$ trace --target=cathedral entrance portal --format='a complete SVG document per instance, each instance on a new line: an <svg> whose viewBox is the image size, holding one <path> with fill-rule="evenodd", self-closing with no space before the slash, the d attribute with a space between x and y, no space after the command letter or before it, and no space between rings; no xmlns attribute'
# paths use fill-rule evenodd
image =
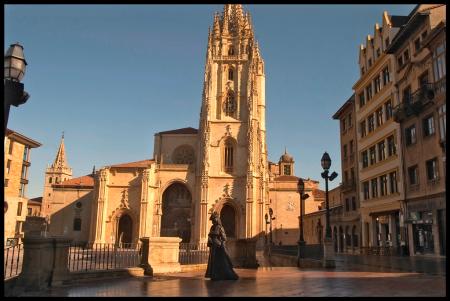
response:
<svg viewBox="0 0 450 301"><path fill-rule="evenodd" d="M190 242L191 234L191 217L192 205L191 207L192 200L191 193L183 183L175 183L171 185L164 191L162 199L162 208L161 231L160 235L163 237L180 237L183 243L187 243Z"/></svg>
<svg viewBox="0 0 450 301"><path fill-rule="evenodd" d="M119 246L123 246L123 244L131 244L132 242L132 220L130 216L126 214L125 214L120 217L119 222L118 231L117 236L118 234L117 241L119 242Z"/></svg>
<svg viewBox="0 0 450 301"><path fill-rule="evenodd" d="M231 206L227 204L225 204L222 209L220 213L220 218L225 231L227 237L231 238L235 238L236 236L236 214L235 209Z"/></svg>

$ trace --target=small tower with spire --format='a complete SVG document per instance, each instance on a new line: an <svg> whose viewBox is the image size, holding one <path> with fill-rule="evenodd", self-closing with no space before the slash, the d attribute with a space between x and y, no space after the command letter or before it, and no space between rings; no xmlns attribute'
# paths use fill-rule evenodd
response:
<svg viewBox="0 0 450 301"><path fill-rule="evenodd" d="M284 175L289 176L293 176L294 174L294 160L292 156L287 153L287 150L285 146L285 151L283 155L280 157L279 161L280 175L282 176Z"/></svg>
<svg viewBox="0 0 450 301"><path fill-rule="evenodd" d="M63 131L60 144L54 161L51 165L46 168L45 177L44 190L42 202L42 207L41 212L45 217L48 210L48 206L53 195L53 190L52 185L61 183L67 180L72 179L72 169L68 165L66 157L64 139L64 133Z"/></svg>

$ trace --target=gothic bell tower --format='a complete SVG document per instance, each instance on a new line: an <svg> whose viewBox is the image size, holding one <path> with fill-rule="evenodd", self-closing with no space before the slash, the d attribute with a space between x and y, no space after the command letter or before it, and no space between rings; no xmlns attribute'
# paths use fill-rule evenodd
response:
<svg viewBox="0 0 450 301"><path fill-rule="evenodd" d="M209 217L213 210L221 214L222 222L236 238L249 238L259 235L263 230L264 215L268 205L268 181L265 112L265 82L264 65L254 33L250 14L245 12L240 4L226 4L222 13L214 15L213 27L209 29L199 129L199 157L197 169L198 198L197 216L200 222L196 223L199 235L198 239L202 241L206 239L210 224ZM226 207L227 216L221 211Z"/></svg>

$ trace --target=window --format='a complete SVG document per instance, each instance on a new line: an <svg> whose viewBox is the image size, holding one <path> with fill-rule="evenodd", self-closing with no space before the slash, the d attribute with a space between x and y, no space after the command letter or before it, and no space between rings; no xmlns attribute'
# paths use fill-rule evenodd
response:
<svg viewBox="0 0 450 301"><path fill-rule="evenodd" d="M7 175L8 174L10 173L11 165L11 159L10 161L8 158L6 167L7 171Z"/></svg>
<svg viewBox="0 0 450 301"><path fill-rule="evenodd" d="M234 55L235 54L234 49L234 47L232 46L230 46L228 51L228 55Z"/></svg>
<svg viewBox="0 0 450 301"><path fill-rule="evenodd" d="M225 172L232 172L233 170L233 144L228 140L225 144L224 153Z"/></svg>
<svg viewBox="0 0 450 301"><path fill-rule="evenodd" d="M356 210L356 202L355 197L352 197L352 210Z"/></svg>
<svg viewBox="0 0 450 301"><path fill-rule="evenodd" d="M21 221L17 221L16 224L15 230L15 234L20 234L22 231L22 226L23 222Z"/></svg>
<svg viewBox="0 0 450 301"><path fill-rule="evenodd" d="M366 88L367 101L371 100L372 96L372 85L368 85Z"/></svg>
<svg viewBox="0 0 450 301"><path fill-rule="evenodd" d="M368 131L369 133L373 131L374 131L374 115L372 114L368 116Z"/></svg>
<svg viewBox="0 0 450 301"><path fill-rule="evenodd" d="M348 128L351 128L352 126L352 115L350 112L348 115Z"/></svg>
<svg viewBox="0 0 450 301"><path fill-rule="evenodd" d="M421 43L420 42L420 38L417 38L414 42L415 49L416 53L420 50Z"/></svg>
<svg viewBox="0 0 450 301"><path fill-rule="evenodd" d="M444 104L438 108L438 118L439 122L440 138L441 141L446 141L446 104Z"/></svg>
<svg viewBox="0 0 450 301"><path fill-rule="evenodd" d="M350 140L349 144L350 154L352 155L354 152L354 145L353 140Z"/></svg>
<svg viewBox="0 0 450 301"><path fill-rule="evenodd" d="M419 88L426 88L425 86L429 83L428 76L428 71L425 72L420 76L418 80Z"/></svg>
<svg viewBox="0 0 450 301"><path fill-rule="evenodd" d="M228 80L233 80L233 69L230 68L228 71Z"/></svg>
<svg viewBox="0 0 450 301"><path fill-rule="evenodd" d="M388 36L385 40L385 47L387 48L389 45L390 43L389 38Z"/></svg>
<svg viewBox="0 0 450 301"><path fill-rule="evenodd" d="M380 196L384 196L387 195L387 175L384 175L380 176Z"/></svg>
<svg viewBox="0 0 450 301"><path fill-rule="evenodd" d="M369 189L369 182L367 181L365 182L363 182L363 188L364 196L364 200L368 200L370 198Z"/></svg>
<svg viewBox="0 0 450 301"><path fill-rule="evenodd" d="M5 183L4 181L5 185L4 183L5 187L8 187L9 181L9 179L5 179Z"/></svg>
<svg viewBox="0 0 450 301"><path fill-rule="evenodd" d="M374 83L374 85L375 93L378 93L381 89L381 80L379 75L375 78Z"/></svg>
<svg viewBox="0 0 450 301"><path fill-rule="evenodd" d="M419 183L418 174L418 166L416 165L409 167L408 170L409 184L412 185L417 185Z"/></svg>
<svg viewBox="0 0 450 301"><path fill-rule="evenodd" d="M344 171L344 182L347 183L348 183L348 172L346 171Z"/></svg>
<svg viewBox="0 0 450 301"><path fill-rule="evenodd" d="M381 53L381 51L379 47L376 51L376 56L377 58L380 57Z"/></svg>
<svg viewBox="0 0 450 301"><path fill-rule="evenodd" d="M349 211L350 206L349 205L349 200L347 197L345 200L345 211Z"/></svg>
<svg viewBox="0 0 450 301"><path fill-rule="evenodd" d="M25 184L23 183L20 184L19 195L20 197L24 197L25 195Z"/></svg>
<svg viewBox="0 0 450 301"><path fill-rule="evenodd" d="M446 74L446 69L445 48L445 43L441 43L443 44L438 45L434 51L433 54L433 61L434 73L435 81L437 81L444 77Z"/></svg>
<svg viewBox="0 0 450 301"><path fill-rule="evenodd" d="M355 172L353 166L351 169L351 182L354 183L355 183Z"/></svg>
<svg viewBox="0 0 450 301"><path fill-rule="evenodd" d="M388 100L385 104L385 113L386 117L385 119L386 121L392 118L392 113L393 115L392 108L392 104L391 100Z"/></svg>
<svg viewBox="0 0 450 301"><path fill-rule="evenodd" d="M366 124L365 120L361 122L360 125L361 138L366 136L367 132L366 134Z"/></svg>
<svg viewBox="0 0 450 301"><path fill-rule="evenodd" d="M391 193L396 193L397 191L397 182L396 171L389 173L390 187Z"/></svg>
<svg viewBox="0 0 450 301"><path fill-rule="evenodd" d="M368 61L369 67L372 66L372 59L369 59Z"/></svg>
<svg viewBox="0 0 450 301"><path fill-rule="evenodd" d="M405 141L407 146L411 145L416 143L416 130L415 125L413 125L405 129Z"/></svg>
<svg viewBox="0 0 450 301"><path fill-rule="evenodd" d="M22 202L18 202L17 212L17 216L21 216L22 214L22 208L23 204Z"/></svg>
<svg viewBox="0 0 450 301"><path fill-rule="evenodd" d="M30 216L32 215L32 208L27 208L27 212L28 210L27 215Z"/></svg>
<svg viewBox="0 0 450 301"><path fill-rule="evenodd" d="M362 164L363 168L369 167L368 166L368 154L367 150L366 150L362 152Z"/></svg>
<svg viewBox="0 0 450 301"><path fill-rule="evenodd" d="M343 148L343 154L344 158L347 158L347 145L344 145Z"/></svg>
<svg viewBox="0 0 450 301"><path fill-rule="evenodd" d="M388 150L388 155L389 157L396 154L396 148L395 143L394 136L390 136L387 138Z"/></svg>
<svg viewBox="0 0 450 301"><path fill-rule="evenodd" d="M434 180L438 179L438 171L437 162L437 158L436 158L426 161L427 177L428 180Z"/></svg>
<svg viewBox="0 0 450 301"><path fill-rule="evenodd" d="M373 146L369 149L369 153L370 163L372 165L376 163L376 153L375 146Z"/></svg>
<svg viewBox="0 0 450 301"><path fill-rule="evenodd" d="M291 175L291 166L289 165L284 165L284 175Z"/></svg>
<svg viewBox="0 0 450 301"><path fill-rule="evenodd" d="M410 86L406 87L403 91L403 98L402 98L404 103L410 103L411 101L411 87Z"/></svg>
<svg viewBox="0 0 450 301"><path fill-rule="evenodd" d="M342 132L345 132L346 130L346 124L345 119L342 119L341 122L341 126Z"/></svg>
<svg viewBox="0 0 450 301"><path fill-rule="evenodd" d="M365 104L365 96L364 92L363 92L359 94L359 103L360 107L363 107Z"/></svg>
<svg viewBox="0 0 450 301"><path fill-rule="evenodd" d="M383 86L387 85L390 81L389 67L385 67L382 72L383 82Z"/></svg>
<svg viewBox="0 0 450 301"><path fill-rule="evenodd" d="M385 149L385 142L384 140L378 143L378 157L379 161L385 160L386 156Z"/></svg>
<svg viewBox="0 0 450 301"><path fill-rule="evenodd" d="M435 133L434 120L433 116L431 115L423 119L423 132L425 137L427 137L434 134Z"/></svg>
<svg viewBox="0 0 450 301"><path fill-rule="evenodd" d="M49 183L52 183L52 177L49 178Z"/></svg>
<svg viewBox="0 0 450 301"><path fill-rule="evenodd" d="M399 67L399 69L403 67L403 57L401 54L397 59L398 69Z"/></svg>
<svg viewBox="0 0 450 301"><path fill-rule="evenodd" d="M377 128L381 126L383 123L383 107L381 107L377 109L375 113L376 117L376 124Z"/></svg>
<svg viewBox="0 0 450 301"><path fill-rule="evenodd" d="M23 161L29 161L29 153L30 147L27 145L25 145L23 157Z"/></svg>
<svg viewBox="0 0 450 301"><path fill-rule="evenodd" d="M363 66L361 69L361 74L362 76L365 72L365 70Z"/></svg>
<svg viewBox="0 0 450 301"><path fill-rule="evenodd" d="M28 167L26 165L22 165L21 177L22 179L26 179L27 177L27 173Z"/></svg>
<svg viewBox="0 0 450 301"><path fill-rule="evenodd" d="M14 153L13 152L14 141L10 140L9 149L8 153L10 154Z"/></svg>
<svg viewBox="0 0 450 301"><path fill-rule="evenodd" d="M236 104L233 93L229 93L225 102L225 112L226 116L232 116L236 109Z"/></svg>
<svg viewBox="0 0 450 301"><path fill-rule="evenodd" d="M404 59L405 63L409 61L410 58L409 51L410 50L406 49L403 54L404 55Z"/></svg>
<svg viewBox="0 0 450 301"><path fill-rule="evenodd" d="M73 231L81 231L81 218L74 218L73 225Z"/></svg>
<svg viewBox="0 0 450 301"><path fill-rule="evenodd" d="M378 196L378 192L377 185L378 183L377 178L375 178L371 180L372 197L373 198L377 198Z"/></svg>

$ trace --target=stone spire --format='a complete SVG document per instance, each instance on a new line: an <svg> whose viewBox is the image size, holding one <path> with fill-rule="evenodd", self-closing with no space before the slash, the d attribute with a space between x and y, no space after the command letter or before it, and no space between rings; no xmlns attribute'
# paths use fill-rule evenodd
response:
<svg viewBox="0 0 450 301"><path fill-rule="evenodd" d="M64 168L68 167L67 161L66 158L64 140L64 132L63 132L59 148L54 162L52 165L52 168Z"/></svg>

